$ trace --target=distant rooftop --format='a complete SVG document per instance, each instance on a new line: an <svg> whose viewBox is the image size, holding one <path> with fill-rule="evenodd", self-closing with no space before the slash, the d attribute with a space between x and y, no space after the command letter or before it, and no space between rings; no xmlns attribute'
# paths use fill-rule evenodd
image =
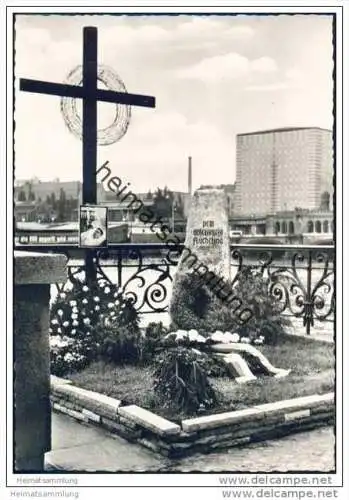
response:
<svg viewBox="0 0 349 500"><path fill-rule="evenodd" d="M313 127L315 126L311 127L285 127L266 130L254 131L255 132L241 133L236 135L239 136L244 136L265 134L272 133L276 133L293 131L302 130L309 130L313 129L326 131L329 132L333 132L329 129L327 129L319 127Z"/></svg>

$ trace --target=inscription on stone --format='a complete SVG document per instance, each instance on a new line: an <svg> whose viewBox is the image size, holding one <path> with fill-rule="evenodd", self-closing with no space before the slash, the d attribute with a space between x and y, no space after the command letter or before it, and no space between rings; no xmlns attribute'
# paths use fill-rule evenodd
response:
<svg viewBox="0 0 349 500"><path fill-rule="evenodd" d="M204 246L215 247L223 244L223 229L213 227L215 226L214 221L210 220L205 220L202 224L202 228L193 229L193 246Z"/></svg>

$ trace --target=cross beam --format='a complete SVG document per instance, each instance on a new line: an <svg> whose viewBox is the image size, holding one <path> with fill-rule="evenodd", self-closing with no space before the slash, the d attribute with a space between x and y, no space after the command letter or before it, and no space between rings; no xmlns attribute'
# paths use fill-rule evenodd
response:
<svg viewBox="0 0 349 500"><path fill-rule="evenodd" d="M37 93L58 96L62 96L74 98L85 98L85 91L84 87L64 84L55 83L29 79L20 79L20 90L33 93ZM97 101L124 104L130 104L142 107L155 107L155 98L151 96L112 91L101 89L96 89L95 95L89 96Z"/></svg>

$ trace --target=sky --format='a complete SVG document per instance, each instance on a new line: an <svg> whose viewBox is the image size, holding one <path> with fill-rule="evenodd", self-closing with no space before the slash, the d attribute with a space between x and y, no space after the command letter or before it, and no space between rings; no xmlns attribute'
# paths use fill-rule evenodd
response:
<svg viewBox="0 0 349 500"><path fill-rule="evenodd" d="M309 126L332 128L333 86L332 17L316 15L239 16L157 15L138 16L88 15L82 16L38 15L17 15L15 29L15 179L82 180L82 142L68 130L61 113L59 97L26 93L18 90L18 77L58 82L66 81L68 74L82 62L82 31L84 26L96 26L98 30L98 62L112 69L123 81L128 92L151 95L156 98L156 109L133 107L128 132L112 145L98 147L98 166L108 161L113 174L118 176L136 192L167 186L174 190L186 191L188 156L192 156L193 172L193 185L233 183L235 179L235 134L278 127ZM115 104L98 104L98 128L108 127L115 117ZM81 104L77 103L77 110L81 112Z"/></svg>

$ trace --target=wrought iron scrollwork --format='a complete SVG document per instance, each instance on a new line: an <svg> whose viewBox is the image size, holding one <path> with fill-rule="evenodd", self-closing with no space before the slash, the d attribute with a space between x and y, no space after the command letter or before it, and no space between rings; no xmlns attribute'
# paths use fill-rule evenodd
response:
<svg viewBox="0 0 349 500"><path fill-rule="evenodd" d="M240 245L233 248L231 252L232 276L232 288L236 285L242 274L243 269L248 266L265 278L268 284L268 293L274 297L280 313L302 320L307 333L309 333L315 322L333 321L335 308L334 271L333 247L305 247L298 248L276 245L261 248L253 245ZM124 294L130 298L140 314L167 312L173 277L176 267L176 261L165 258L168 251L167 245L158 245L155 250L148 245L120 245L112 248L100 250L94 255L95 279L99 282L116 284ZM58 293L85 277L84 263L81 257L78 261L72 258L68 264L68 282L57 284Z"/></svg>
<svg viewBox="0 0 349 500"><path fill-rule="evenodd" d="M280 313L297 318L302 318L307 333L310 334L310 330L314 325L314 321L332 321L335 308L334 277L334 271L332 255L332 249L317 249L306 247L285 255L281 257L282 263L275 255L275 250L263 249L256 253L252 266L249 257L249 250L256 252L255 248L251 249L247 246L243 248L235 248L232 253L232 265L237 271L233 281L233 286L240 278L243 267L250 265L268 279L268 291L275 299Z"/></svg>

